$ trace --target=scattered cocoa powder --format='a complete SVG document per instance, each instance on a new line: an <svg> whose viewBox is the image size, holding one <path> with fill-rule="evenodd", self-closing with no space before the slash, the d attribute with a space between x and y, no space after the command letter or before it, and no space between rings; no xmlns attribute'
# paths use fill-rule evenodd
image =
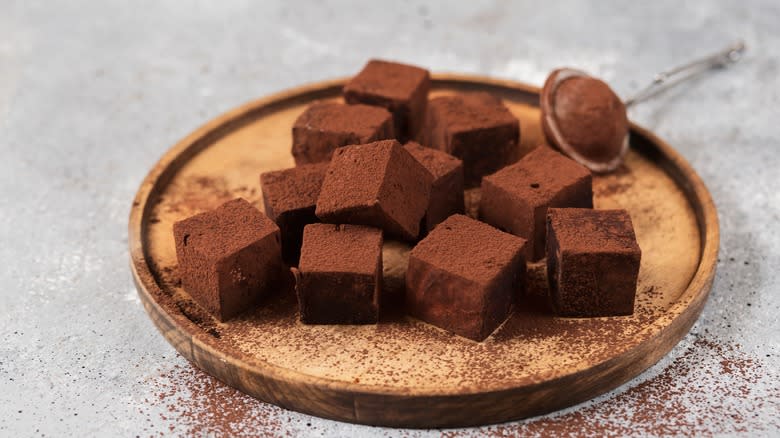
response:
<svg viewBox="0 0 780 438"><path fill-rule="evenodd" d="M478 428L442 431L443 436L451 438L486 436L502 437L529 436L622 436L710 435L760 432L762 426L768 431L780 427L780 418L773 423L757 424L750 419L761 412L777 412L780 408L780 389L771 383L778 381L778 372L764 367L760 360L741 350L739 345L717 342L706 336L695 335L687 349L656 375L632 387L557 413L512 423ZM153 411L162 422L164 430L148 431L152 435L180 434L190 436L295 436L304 425L289 419L298 415L259 401L222 383L193 366L175 366L169 371L155 375L146 383L153 387L154 397L145 400L141 412L151 416ZM422 435L423 431L395 430L405 435Z"/></svg>
<svg viewBox="0 0 780 438"><path fill-rule="evenodd" d="M500 437L521 436L665 436L675 435L702 436L759 432L761 427L771 430L780 427L780 417L775 416L775 423L758 424L750 420L760 412L780 412L780 388L775 384L780 376L777 372L765 368L759 360L742 351L737 344L719 343L705 336L694 335L694 339L688 348L657 375L617 394L605 396L561 412L514 423L483 428L476 434L473 430L461 431L445 431L444 436L451 438L479 435Z"/></svg>
<svg viewBox="0 0 780 438"><path fill-rule="evenodd" d="M623 164L610 173L601 175L600 178L593 179L593 193L595 198L606 198L622 194L630 190L636 181L636 177L631 171L629 167Z"/></svg>
<svg viewBox="0 0 780 438"><path fill-rule="evenodd" d="M163 408L159 418L166 426L164 430L158 431L160 435L209 436L283 436L283 425L279 418L284 413L283 409L263 403L228 386L195 367L190 365L176 366L167 372L160 373L152 378L150 383L154 388L154 397L143 401L149 406L141 409L144 413L151 408Z"/></svg>
<svg viewBox="0 0 780 438"><path fill-rule="evenodd" d="M222 178L198 175L172 180L171 186L159 200L163 207L162 211L155 211L155 215L163 215L174 214L181 218L213 209L226 202L237 197L243 197L253 203L256 199L257 189L244 186L231 188L226 180Z"/></svg>

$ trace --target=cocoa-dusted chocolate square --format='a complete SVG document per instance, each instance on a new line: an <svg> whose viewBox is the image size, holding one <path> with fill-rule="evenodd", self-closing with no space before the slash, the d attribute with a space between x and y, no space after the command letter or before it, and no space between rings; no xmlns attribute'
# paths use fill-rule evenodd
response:
<svg viewBox="0 0 780 438"><path fill-rule="evenodd" d="M417 240L421 220L428 206L431 188L432 176L420 163L395 140L387 140L368 144L348 146L336 150L325 176L316 207L316 215L324 222L368 225L383 229L389 235L400 239L412 241Z"/></svg>
<svg viewBox="0 0 780 438"><path fill-rule="evenodd" d="M410 142L403 146L407 151L431 173L433 177L430 199L422 224L422 232L427 233L438 224L453 214L464 212L464 178L462 161L442 151L423 146L415 142Z"/></svg>
<svg viewBox="0 0 780 438"><path fill-rule="evenodd" d="M351 105L329 102L317 102L308 107L298 118L295 122L292 129L293 143L292 152L296 165L328 161L337 147L354 144L360 144L394 138L393 121L392 115L384 108L366 105Z"/></svg>
<svg viewBox="0 0 780 438"><path fill-rule="evenodd" d="M466 184L470 186L478 185L482 176L492 173L517 160L519 156L519 147L520 127L518 119L505 107L500 99L483 92L444 96L431 99L428 104L424 133L421 143L427 146L444 151L463 160Z"/></svg>
<svg viewBox="0 0 780 438"><path fill-rule="evenodd" d="M482 220L501 229L529 240L526 256L528 260L539 260L545 255L545 224L547 209L551 207L565 207L592 208L592 179L590 171L585 167L545 146L539 146L516 163L483 178L481 189L480 216Z"/></svg>
<svg viewBox="0 0 780 438"><path fill-rule="evenodd" d="M288 169L263 173L260 178L265 210L266 215L279 226L282 240L282 253L284 261L291 266L297 266L302 240L303 229L305 225L319 221L315 214L316 201L329 163L303 165Z"/></svg>
<svg viewBox="0 0 780 438"><path fill-rule="evenodd" d="M439 225L411 250L406 277L407 295L407 307L410 314L426 322L475 341L482 341L504 322L511 312L516 297L525 285L526 270L523 252L526 241L463 215L453 215Z"/></svg>
<svg viewBox="0 0 780 438"><path fill-rule="evenodd" d="M312 224L304 227L303 242L299 267L293 270L296 281L296 292L298 300L300 320L307 324L369 324L378 322L382 272L382 231L376 228L354 225Z"/></svg>
<svg viewBox="0 0 780 438"><path fill-rule="evenodd" d="M173 227L179 273L184 288L197 303L222 322L250 308L261 298L279 288L284 276L280 245L280 232L276 224L245 200L240 198L225 203L213 210L176 222Z"/></svg>
<svg viewBox="0 0 780 438"><path fill-rule="evenodd" d="M344 97L347 103L359 103L387 108L393 115L395 132L401 142L415 137L421 128L424 119L430 85L430 75L427 70L417 67L400 63L377 60L371 60L364 67L361 72L350 80L343 89Z"/></svg>
<svg viewBox="0 0 780 438"><path fill-rule="evenodd" d="M624 210L560 209L549 209L547 220L547 270L553 308L558 315L572 317L591 317L629 315L633 313L641 255L641 250L637 242L630 215Z"/></svg>

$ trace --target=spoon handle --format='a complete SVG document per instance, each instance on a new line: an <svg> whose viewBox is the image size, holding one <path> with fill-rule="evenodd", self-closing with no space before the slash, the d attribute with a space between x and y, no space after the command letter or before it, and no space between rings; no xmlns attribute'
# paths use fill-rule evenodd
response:
<svg viewBox="0 0 780 438"><path fill-rule="evenodd" d="M698 74L716 68L721 68L737 62L741 59L747 47L742 40L737 42L718 52L662 72L655 75L652 82L633 96L625 100L626 108L645 100L653 96L669 87Z"/></svg>

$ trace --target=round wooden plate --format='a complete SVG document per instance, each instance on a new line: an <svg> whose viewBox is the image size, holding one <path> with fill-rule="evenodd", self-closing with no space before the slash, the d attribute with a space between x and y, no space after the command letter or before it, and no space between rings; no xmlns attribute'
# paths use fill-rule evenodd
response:
<svg viewBox="0 0 780 438"><path fill-rule="evenodd" d="M713 279L719 241L717 213L705 185L685 161L671 147L645 129L632 125L631 148L624 165L615 173L594 178L595 208L624 208L630 211L643 254L634 316L582 319L555 318L547 309L544 264L531 265L529 293L512 317L485 342L475 343L409 318L391 305L402 292L408 246L389 240L383 249L386 310L378 326L306 326L297 322L296 304L288 286L280 285L280 293L255 310L227 323L218 323L194 304L179 283L172 230L173 222L240 196L263 208L258 176L264 171L292 167L291 128L294 119L314 100L339 99L343 79L298 88L249 103L206 124L168 151L151 171L137 193L130 216L129 235L133 274L144 307L165 338L185 357L216 378L266 402L318 416L357 423L403 427L452 427L494 423L541 414L581 402L610 390L636 376L667 353L691 327L706 301ZM538 88L520 83L463 75L434 75L432 95L469 91L488 91L500 97L520 121L523 153L543 142L538 106ZM477 188L466 193L472 216L480 194Z"/></svg>

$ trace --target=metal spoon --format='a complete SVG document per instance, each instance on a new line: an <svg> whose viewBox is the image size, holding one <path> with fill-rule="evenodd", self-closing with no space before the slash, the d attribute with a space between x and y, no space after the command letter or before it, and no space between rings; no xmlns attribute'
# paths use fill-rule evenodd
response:
<svg viewBox="0 0 780 438"><path fill-rule="evenodd" d="M744 42L739 41L721 51L656 74L651 83L623 102L617 96L606 84L582 71L568 68L553 71L546 82L541 95L542 123L548 140L566 154L595 172L610 172L621 164L630 144L626 108L653 97L679 83L709 70L726 67L740 60L746 49ZM581 83L577 85L568 84L568 93L563 100L557 93L563 83L577 77Z"/></svg>

